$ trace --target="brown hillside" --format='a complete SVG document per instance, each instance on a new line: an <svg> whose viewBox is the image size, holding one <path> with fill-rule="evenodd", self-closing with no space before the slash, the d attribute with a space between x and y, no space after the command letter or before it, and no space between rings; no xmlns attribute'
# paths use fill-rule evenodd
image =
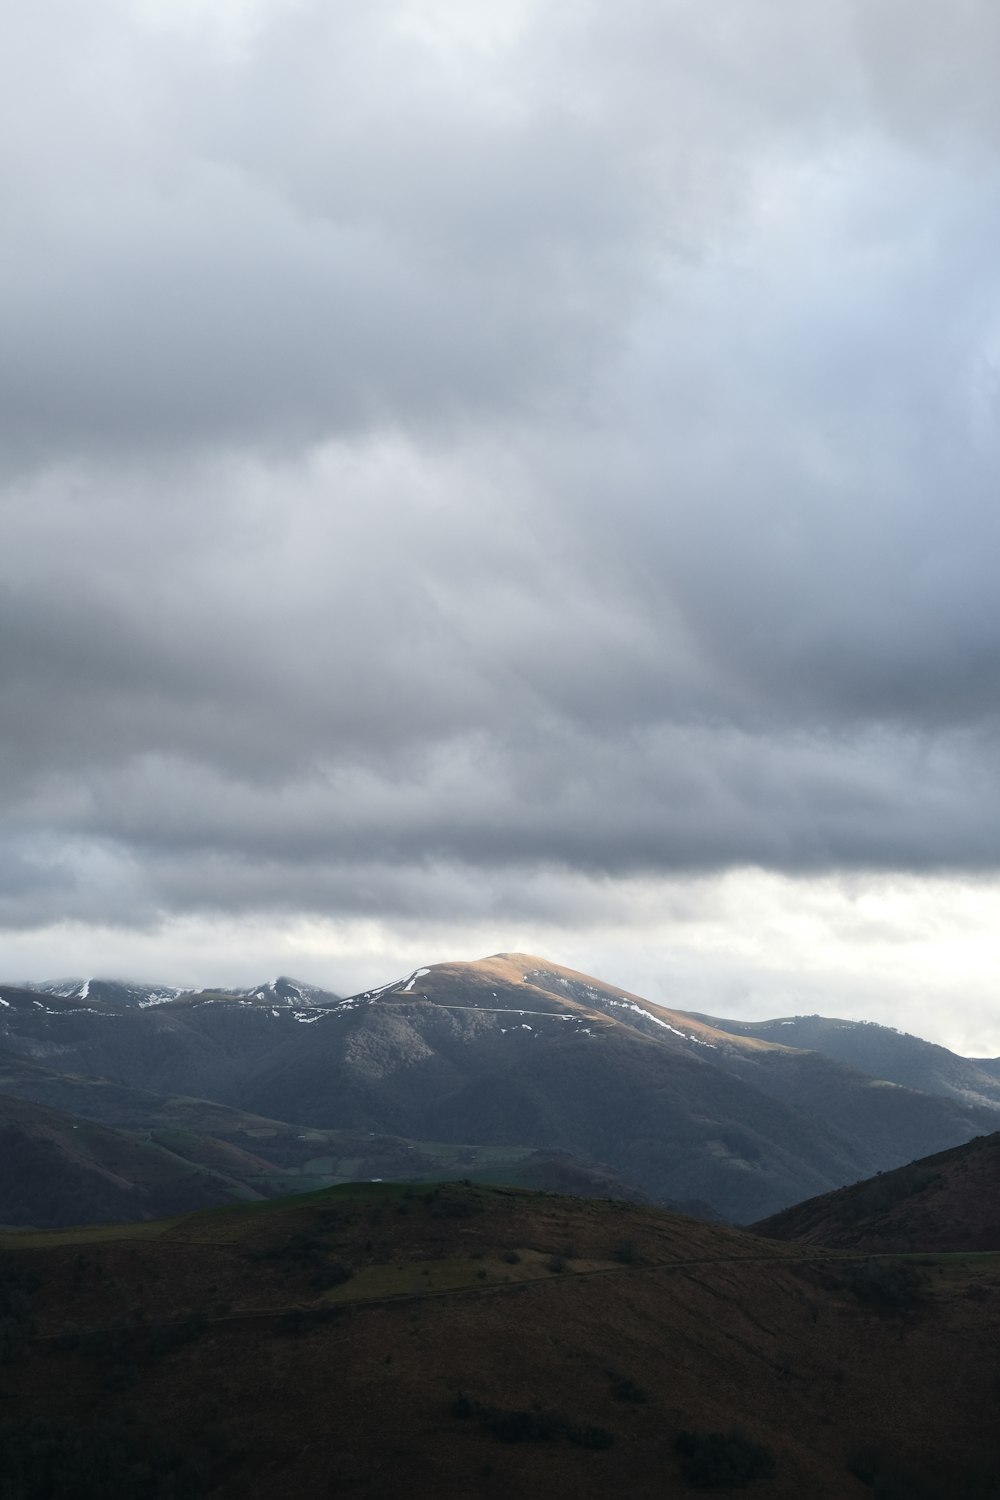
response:
<svg viewBox="0 0 1000 1500"><path fill-rule="evenodd" d="M754 1228L763 1235L810 1244L875 1251L1000 1251L1000 1133L995 1133L864 1181L808 1200L758 1223Z"/></svg>
<svg viewBox="0 0 1000 1500"><path fill-rule="evenodd" d="M746 1492L768 1500L863 1500L875 1493L927 1500L993 1496L996 1343L1000 1330L1000 1271L992 1258L961 1258L918 1268L892 1261L870 1264L627 1205L464 1186L417 1188L386 1184L337 1189L313 1198L224 1210L172 1222L6 1239L0 1258L0 1296L6 1295L2 1464L32 1465L44 1444L49 1500L97 1494L236 1500L492 1496L560 1500L651 1500L699 1493L711 1475L747 1478ZM141 1458L144 1489L128 1488Z"/></svg>

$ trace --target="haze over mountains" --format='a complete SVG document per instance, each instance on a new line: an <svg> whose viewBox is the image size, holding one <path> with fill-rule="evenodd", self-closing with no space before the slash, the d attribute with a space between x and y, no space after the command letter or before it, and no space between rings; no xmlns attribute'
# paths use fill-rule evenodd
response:
<svg viewBox="0 0 1000 1500"><path fill-rule="evenodd" d="M0 985L0 1093L63 1116L9 1117L4 1128L38 1136L66 1168L83 1119L156 1146L155 1163L136 1151L115 1151L114 1196L135 1185L134 1217L165 1211L161 1197L191 1188L192 1203L318 1186L355 1177L498 1173L507 1180L575 1181L597 1192L630 1193L743 1222L994 1130L1000 1120L1000 1079L979 1064L887 1028L805 1018L745 1025L663 1007L605 982L529 955L503 954L475 962L433 965L347 999L285 978L241 990L190 992L98 980L61 982L30 989ZM108 1142L90 1136L91 1156L77 1150L76 1167L94 1173L106 1197Z"/></svg>

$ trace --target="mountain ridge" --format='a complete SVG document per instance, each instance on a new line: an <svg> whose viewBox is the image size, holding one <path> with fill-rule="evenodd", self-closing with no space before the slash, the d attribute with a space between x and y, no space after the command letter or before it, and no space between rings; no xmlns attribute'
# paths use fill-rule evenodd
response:
<svg viewBox="0 0 1000 1500"><path fill-rule="evenodd" d="M341 997L329 990L280 975L261 984L239 987L201 989L96 977L26 982L21 988L38 994L74 1001L80 1004L87 1002L106 1005L112 1008L144 1007L169 1003L188 996L207 993L234 998L253 999L268 1003L308 1005L337 1002Z"/></svg>
<svg viewBox="0 0 1000 1500"><path fill-rule="evenodd" d="M193 991L152 1006L111 1005L0 986L0 1060L14 1077L16 1061L161 1095L186 1095L309 1130L351 1132L504 1152L527 1147L592 1163L656 1201L703 1201L725 1218L752 1222L800 1200L959 1143L996 1126L996 1110L872 1077L833 1058L719 1025L531 954L504 952L483 959L421 966L396 980L342 999L322 991L322 1004L286 1003L262 985L251 992Z"/></svg>

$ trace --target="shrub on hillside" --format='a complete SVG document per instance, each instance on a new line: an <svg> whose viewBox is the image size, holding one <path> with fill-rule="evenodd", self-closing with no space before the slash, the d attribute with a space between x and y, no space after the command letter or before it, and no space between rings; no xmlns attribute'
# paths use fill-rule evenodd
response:
<svg viewBox="0 0 1000 1500"><path fill-rule="evenodd" d="M459 1391L451 1404L451 1414L461 1420L478 1419L487 1431L502 1442L511 1443L549 1441L562 1437L575 1446L593 1450L603 1450L611 1447L615 1441L612 1433L595 1425L576 1423L555 1413L545 1411L540 1408L507 1410L482 1403Z"/></svg>
<svg viewBox="0 0 1000 1500"><path fill-rule="evenodd" d="M884 1261L871 1259L849 1269L847 1285L859 1300L880 1311L892 1313L908 1311L919 1304L923 1297L924 1283L919 1270L911 1263L904 1261Z"/></svg>
<svg viewBox="0 0 1000 1500"><path fill-rule="evenodd" d="M738 1431L701 1433L684 1431L678 1435L674 1446L683 1477L693 1487L703 1489L743 1488L758 1480L770 1477L774 1470L774 1461L770 1452Z"/></svg>

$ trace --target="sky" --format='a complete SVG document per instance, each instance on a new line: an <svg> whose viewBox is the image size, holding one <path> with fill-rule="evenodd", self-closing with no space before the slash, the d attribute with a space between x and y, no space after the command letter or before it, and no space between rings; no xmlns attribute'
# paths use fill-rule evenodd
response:
<svg viewBox="0 0 1000 1500"><path fill-rule="evenodd" d="M349 993L426 963L515 949L539 953L677 1007L745 1017L806 1012L873 1018L974 1054L1000 1054L1000 260L1000 11L991 0L712 0L135 0L7 0L0 74L0 973L10 981L95 973L186 984L251 982L282 971Z"/></svg>

